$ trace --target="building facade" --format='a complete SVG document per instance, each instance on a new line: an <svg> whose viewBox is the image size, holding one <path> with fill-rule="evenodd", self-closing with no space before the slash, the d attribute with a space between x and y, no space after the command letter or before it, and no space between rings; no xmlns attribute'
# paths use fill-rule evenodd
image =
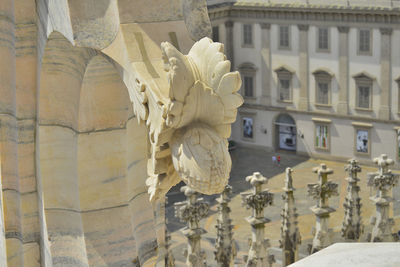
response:
<svg viewBox="0 0 400 267"><path fill-rule="evenodd" d="M275 150L288 150L321 158L344 159L354 157L367 164L372 158L384 153L397 160L396 164L399 168L400 108L399 102L400 70L400 1L286 1L282 0L268 1L237 0L239 1L208 1L208 10L213 29L213 38L224 43L226 52L232 63L232 69L239 71L242 77L241 93L245 100L232 131L232 139L242 144L261 146Z"/></svg>

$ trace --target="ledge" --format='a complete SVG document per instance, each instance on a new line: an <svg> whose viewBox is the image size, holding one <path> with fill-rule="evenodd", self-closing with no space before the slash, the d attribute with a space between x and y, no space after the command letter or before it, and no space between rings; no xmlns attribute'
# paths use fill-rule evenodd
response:
<svg viewBox="0 0 400 267"><path fill-rule="evenodd" d="M352 125L356 127L371 128L374 126L370 123L356 122L352 122Z"/></svg>
<svg viewBox="0 0 400 267"><path fill-rule="evenodd" d="M375 267L398 266L400 265L400 259L398 252L400 249L400 243L396 242L387 242L383 243L336 243L320 251L294 263L289 266L298 267L318 266L321 267L347 266L358 267Z"/></svg>
<svg viewBox="0 0 400 267"><path fill-rule="evenodd" d="M314 103L315 107L320 108L332 108L332 104L328 104Z"/></svg>
<svg viewBox="0 0 400 267"><path fill-rule="evenodd" d="M331 123L331 120L330 119L320 118L312 118L313 123L314 122L321 123ZM371 126L372 128L372 125Z"/></svg>

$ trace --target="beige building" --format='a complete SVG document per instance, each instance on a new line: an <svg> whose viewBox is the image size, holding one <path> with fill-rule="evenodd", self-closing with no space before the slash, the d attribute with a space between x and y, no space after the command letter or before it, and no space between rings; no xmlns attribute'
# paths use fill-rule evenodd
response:
<svg viewBox="0 0 400 267"><path fill-rule="evenodd" d="M400 70L400 1L393 0L363 1L354 0L344 1L301 0L295 1L278 0L264 1L242 0L228 1L209 0L208 5L209 16L213 26L213 38L224 43L227 54L233 63L233 69L240 71L242 78L241 92L246 102L240 109L237 120L233 128L232 139L242 144L261 146L271 149L295 151L299 154L306 154L322 158L345 159L355 157L362 162L369 162L372 158L384 153L397 160L396 164L399 168L400 108L399 102Z"/></svg>

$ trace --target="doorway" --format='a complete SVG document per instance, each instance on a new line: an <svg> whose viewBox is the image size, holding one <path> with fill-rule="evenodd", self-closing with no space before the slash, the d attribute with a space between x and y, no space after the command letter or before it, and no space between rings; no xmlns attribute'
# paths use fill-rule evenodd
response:
<svg viewBox="0 0 400 267"><path fill-rule="evenodd" d="M290 151L296 151L297 142L296 138L297 132L296 125L294 120L290 115L286 114L280 114L274 122L276 131L276 146L278 149Z"/></svg>

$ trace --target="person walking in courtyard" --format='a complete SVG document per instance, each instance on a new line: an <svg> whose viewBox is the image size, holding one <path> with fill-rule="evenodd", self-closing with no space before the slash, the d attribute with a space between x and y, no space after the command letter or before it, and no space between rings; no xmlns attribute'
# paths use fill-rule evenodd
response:
<svg viewBox="0 0 400 267"><path fill-rule="evenodd" d="M273 155L272 158L272 162L273 164L277 164L277 159L275 155Z"/></svg>
<svg viewBox="0 0 400 267"><path fill-rule="evenodd" d="M277 159L277 164L280 165L281 158L278 154Z"/></svg>

